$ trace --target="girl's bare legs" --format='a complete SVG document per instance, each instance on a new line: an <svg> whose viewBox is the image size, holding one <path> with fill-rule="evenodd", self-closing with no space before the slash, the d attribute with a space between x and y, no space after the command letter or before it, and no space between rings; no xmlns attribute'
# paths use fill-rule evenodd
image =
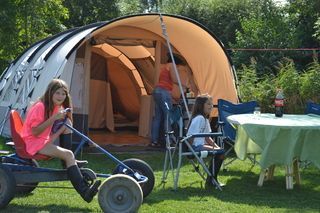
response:
<svg viewBox="0 0 320 213"><path fill-rule="evenodd" d="M50 136L52 141L54 141L59 138L60 144L60 148L62 148L73 151L72 150L72 130L65 126L65 125L61 125L63 126L55 133ZM80 167L82 167L89 163L85 160L76 160L77 165ZM67 164L66 166L65 160L60 158L62 160L61 163L63 168L67 168L68 166ZM68 124L72 127L72 123L70 119L67 119L66 122Z"/></svg>
<svg viewBox="0 0 320 213"><path fill-rule="evenodd" d="M38 152L38 153L58 158L65 161L67 169L67 174L73 186L85 201L90 202L92 201L93 197L97 194L99 185L101 184L101 180L96 180L92 185L88 186L89 185L85 182L83 177L79 168L76 164L76 161L73 152L70 150L62 148L51 143L48 143L43 149Z"/></svg>
<svg viewBox="0 0 320 213"><path fill-rule="evenodd" d="M209 165L209 169L213 174L213 178L218 182L217 177L221 167L222 163L224 159L224 154L222 154L213 156L214 158L214 172L212 168L213 166L212 161L210 161ZM206 150L211 151L215 149L221 149L219 148L221 147L217 148L217 146L214 147L210 145L205 144L204 146L203 144L203 150ZM206 181L206 185L210 186L212 183L211 179L212 177L208 176ZM225 184L218 183L220 184L220 186L224 186Z"/></svg>
<svg viewBox="0 0 320 213"><path fill-rule="evenodd" d="M76 163L74 155L72 151L67 149L62 148L51 143L48 143L43 149L38 152L38 153L49 156L58 158L64 161L65 161L66 165L67 168L71 166L76 165Z"/></svg>
<svg viewBox="0 0 320 213"><path fill-rule="evenodd" d="M213 146L209 145L205 145L207 144L203 145L203 150L212 151L213 150Z"/></svg>

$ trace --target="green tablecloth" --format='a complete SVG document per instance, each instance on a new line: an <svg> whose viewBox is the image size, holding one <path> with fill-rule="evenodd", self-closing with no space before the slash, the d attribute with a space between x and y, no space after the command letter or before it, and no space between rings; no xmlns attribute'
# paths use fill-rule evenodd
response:
<svg viewBox="0 0 320 213"><path fill-rule="evenodd" d="M275 114L262 114L258 116L252 114L230 115L227 119L237 130L235 146L235 151L238 157L243 160L245 159L248 153L261 153L260 164L261 168L265 169L274 164L277 165L290 165L293 159L297 158L303 161L308 160L314 163L320 169L320 116L314 115L292 115L286 114L281 118L275 117Z"/></svg>

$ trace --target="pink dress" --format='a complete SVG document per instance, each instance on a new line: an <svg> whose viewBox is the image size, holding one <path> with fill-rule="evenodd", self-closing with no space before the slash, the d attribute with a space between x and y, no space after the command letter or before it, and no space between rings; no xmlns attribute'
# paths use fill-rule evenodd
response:
<svg viewBox="0 0 320 213"><path fill-rule="evenodd" d="M39 101L38 101L28 110L26 118L22 129L21 136L24 140L26 144L26 152L30 154L30 155L34 155L40 150L49 142L50 142L50 137L52 125L48 126L42 133L35 137L32 133L32 128L37 126L45 121L44 113L45 109L43 102ZM53 114L57 113L60 107L61 106L55 106L53 113Z"/></svg>

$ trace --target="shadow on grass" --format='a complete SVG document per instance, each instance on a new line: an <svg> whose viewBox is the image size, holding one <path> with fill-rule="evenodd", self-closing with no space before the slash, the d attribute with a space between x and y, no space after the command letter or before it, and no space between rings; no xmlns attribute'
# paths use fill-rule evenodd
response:
<svg viewBox="0 0 320 213"><path fill-rule="evenodd" d="M272 208L281 208L289 210L295 210L299 211L302 209L310 211L317 211L320 209L320 205L318 201L320 198L319 187L320 183L315 172L317 171L302 174L302 182L300 186L295 185L293 190L286 190L285 176L282 174L276 175L273 180L265 182L261 188L257 186L259 175L251 171L229 171L225 173L222 173L221 178L223 181L225 175L226 176L230 177L222 191L215 189L206 189L200 186L204 184L199 177L199 181L188 181L188 183L180 184L179 188L175 191L172 188L172 183L169 184L170 186L164 188L158 185L149 197L146 198L145 202L149 204L157 203L167 199L172 200L185 201L199 197L202 199L210 200L210 196L213 196L220 201L228 203L242 204L254 206L258 206Z"/></svg>
<svg viewBox="0 0 320 213"><path fill-rule="evenodd" d="M164 187L159 185L162 173L163 165L164 153L151 153L142 155L132 154L116 154L115 156L121 160L133 157L145 160L152 167L155 172L157 182L153 191L144 201L144 203L152 205L168 200L179 201L185 201L197 199L205 200L214 204L230 205L235 204L242 204L250 206L255 206L258 210L260 207L277 208L282 208L289 211L292 210L297 212L304 211L313 211L317 212L320 208L319 199L320 201L320 187L319 170L314 168L306 169L301 172L302 182L300 187L295 185L293 190L286 190L285 177L283 171L276 170L275 176L273 181L265 182L263 187L258 187L257 184L259 176L259 168L256 167L252 170L248 170L249 166L245 162L241 162L232 167L226 172L221 172L219 175L221 181L227 184L224 188L222 192L214 189L204 189L204 183L198 175L197 178L180 175L179 188L175 192L172 188L173 182L172 177L168 175L168 183ZM41 206L33 205L24 205L10 204L5 212L32 212L44 210L52 212L88 212L93 209L81 208L75 208L64 205L57 205L59 204ZM106 173L115 168L115 164L108 159L105 155L89 154L82 156L89 161L89 167L95 171ZM56 159L52 161L41 163L45 166L59 167L60 161ZM189 165L185 171L191 170ZM183 165L188 165L185 161Z"/></svg>
<svg viewBox="0 0 320 213"><path fill-rule="evenodd" d="M67 205L63 205L55 204L45 205L40 207L36 205L27 205L25 204L21 205L13 204L9 204L9 206L1 211L6 212L43 212L41 211L46 212L92 212L92 209L88 208L81 208L71 207Z"/></svg>

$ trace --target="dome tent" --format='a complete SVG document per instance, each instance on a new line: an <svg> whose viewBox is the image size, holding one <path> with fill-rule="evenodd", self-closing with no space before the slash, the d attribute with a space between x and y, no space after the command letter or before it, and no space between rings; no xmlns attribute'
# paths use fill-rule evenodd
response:
<svg viewBox="0 0 320 213"><path fill-rule="evenodd" d="M4 136L10 136L8 116L10 109L16 109L24 115L31 101L36 100L45 90L52 78L63 78L69 85L73 101L74 127L86 134L89 128L101 128L106 127L113 132L115 126L120 125L120 120L124 119L139 127L139 135L148 136L152 114L151 94L154 86L157 81L161 64L165 62L165 56L167 52L166 41L162 33L160 14L138 14L119 18L106 22L96 23L66 31L40 41L31 46L9 65L0 78L0 133ZM163 19L173 52L181 55L192 72L194 80L200 93L208 93L213 96L214 104L220 98L234 102L238 101L235 83L235 74L229 57L220 41L207 29L202 25L186 17L162 14ZM217 116L217 112L213 112L213 116Z"/></svg>

